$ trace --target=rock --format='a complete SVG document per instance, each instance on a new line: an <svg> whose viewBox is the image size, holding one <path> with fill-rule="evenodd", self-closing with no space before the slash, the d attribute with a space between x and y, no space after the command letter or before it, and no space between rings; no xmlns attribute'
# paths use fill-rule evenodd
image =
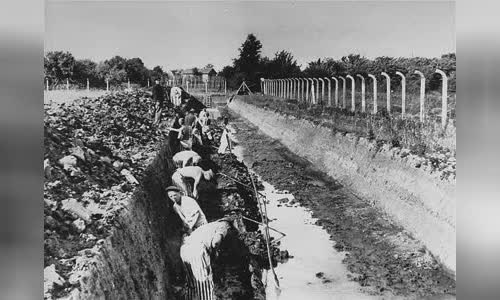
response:
<svg viewBox="0 0 500 300"><path fill-rule="evenodd" d="M69 170L74 168L77 164L77 159L76 157L72 155L69 155L62 158L58 161L60 165L62 165L65 170Z"/></svg>
<svg viewBox="0 0 500 300"><path fill-rule="evenodd" d="M112 164L112 161L109 157L105 156L104 157L100 157L100 161L101 161L108 164Z"/></svg>
<svg viewBox="0 0 500 300"><path fill-rule="evenodd" d="M79 233L83 232L85 229L86 228L85 223L82 219L78 219L74 221L73 220L73 224Z"/></svg>
<svg viewBox="0 0 500 300"><path fill-rule="evenodd" d="M124 163L123 163L119 161L115 161L114 163L113 161L113 167L116 171L120 172L123 169Z"/></svg>
<svg viewBox="0 0 500 300"><path fill-rule="evenodd" d="M70 148L69 150L73 156L74 156L82 160L82 161L86 161L85 152L81 147L77 146L77 147Z"/></svg>
<svg viewBox="0 0 500 300"><path fill-rule="evenodd" d="M56 272L55 265L53 264L44 269L44 297L51 297L50 293L54 287L54 285L63 286L65 282L64 278L63 278Z"/></svg>
<svg viewBox="0 0 500 300"><path fill-rule="evenodd" d="M50 164L50 160L48 158L44 160L44 174L46 179L50 179L52 176L52 168Z"/></svg>
<svg viewBox="0 0 500 300"><path fill-rule="evenodd" d="M75 216L80 218L88 222L90 221L91 217L91 215L87 209L80 203L75 199L73 198L69 198L71 199L66 199L61 202L62 206L61 208L66 211L67 211Z"/></svg>
<svg viewBox="0 0 500 300"><path fill-rule="evenodd" d="M132 156L131 155L131 159L136 161L141 159L143 155L141 154L143 153L138 153L136 154Z"/></svg>
<svg viewBox="0 0 500 300"><path fill-rule="evenodd" d="M139 183L135 177L132 174L129 170L125 169L124 169L119 173L124 176L126 176L125 177L129 183L134 184L139 184Z"/></svg>

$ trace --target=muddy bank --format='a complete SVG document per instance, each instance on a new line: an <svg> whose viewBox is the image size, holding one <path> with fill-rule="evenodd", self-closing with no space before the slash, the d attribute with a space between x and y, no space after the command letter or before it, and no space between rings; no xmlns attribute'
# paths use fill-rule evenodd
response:
<svg viewBox="0 0 500 300"><path fill-rule="evenodd" d="M379 145L375 142L351 134L335 133L329 129L292 116L286 116L247 104L238 99L230 103L229 108L235 112L240 114L254 124L258 125L260 130L281 142L294 153L312 162L317 168L330 176L365 200L376 205L407 230L417 239L422 241L426 246L450 271L454 272L456 264L455 232L455 182L443 179L438 172L431 173L430 169L422 168L422 159L400 148L393 148L388 145Z"/></svg>
<svg viewBox="0 0 500 300"><path fill-rule="evenodd" d="M311 163L293 153L282 144L266 135L248 121L237 118L229 121L235 129L239 143L244 149L244 162L265 180L280 190L285 190L294 195L294 200L283 205L294 205L298 204L311 210L313 217L318 219L317 223L326 229L334 243L334 247L331 251L347 251L343 262L352 274L347 275L351 280L358 282L364 293L388 299L399 297L406 299L454 299L455 291L455 280L438 262L422 243L412 238L408 232L385 217L385 214L357 196L327 175L319 170ZM320 272L327 274L333 271L321 269L322 266L317 266L313 273Z"/></svg>

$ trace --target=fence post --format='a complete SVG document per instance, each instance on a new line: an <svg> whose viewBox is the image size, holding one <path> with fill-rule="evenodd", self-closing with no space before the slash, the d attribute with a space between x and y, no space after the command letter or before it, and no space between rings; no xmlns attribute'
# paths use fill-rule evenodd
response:
<svg viewBox="0 0 500 300"><path fill-rule="evenodd" d="M312 104L316 104L316 100L317 100L315 96L315 90L314 79L313 77L311 84L311 90ZM317 91L317 87L316 85L316 89Z"/></svg>
<svg viewBox="0 0 500 300"><path fill-rule="evenodd" d="M106 79L106 91L109 91L109 79Z"/></svg>
<svg viewBox="0 0 500 300"><path fill-rule="evenodd" d="M426 81L425 77L423 73L415 69L414 74L418 74L420 77L420 121L423 122L424 122L425 107L425 81Z"/></svg>
<svg viewBox="0 0 500 300"><path fill-rule="evenodd" d="M128 88L130 91L130 80L128 78Z"/></svg>
<svg viewBox="0 0 500 300"><path fill-rule="evenodd" d="M227 90L226 81L224 78L224 90L225 96L227 94Z"/></svg>
<svg viewBox="0 0 500 300"><path fill-rule="evenodd" d="M46 82L46 90L49 91L49 81L47 77Z"/></svg>
<svg viewBox="0 0 500 300"><path fill-rule="evenodd" d="M330 107L332 106L331 99L331 80L329 78L325 77L326 80L328 80L328 106Z"/></svg>
<svg viewBox="0 0 500 300"><path fill-rule="evenodd" d="M324 95L325 83L323 79L324 78L319 78L319 82L320 80L322 84L322 91L321 100L321 104L324 105ZM319 85L318 87L318 93L319 91ZM319 97L318 98L319 100Z"/></svg>
<svg viewBox="0 0 500 300"><path fill-rule="evenodd" d="M313 78L314 81L316 81L315 90L316 94L315 95L315 100L314 104L317 104L319 101L319 80L317 78Z"/></svg>
<svg viewBox="0 0 500 300"><path fill-rule="evenodd" d="M443 129L446 125L447 119L447 105L448 107L447 100L447 92L448 80L447 76L444 71L440 70L441 69L436 69L435 73L439 73L442 77L442 108L441 117L442 125Z"/></svg>
<svg viewBox="0 0 500 300"><path fill-rule="evenodd" d="M346 79L344 77L340 76L339 77L343 82L343 90L342 94L343 108L346 109Z"/></svg>
<svg viewBox="0 0 500 300"><path fill-rule="evenodd" d="M406 117L405 116L406 98L406 80L405 75L398 71L395 73L400 76L402 81L401 80L402 96L402 118Z"/></svg>
<svg viewBox="0 0 500 300"><path fill-rule="evenodd" d="M381 72L381 76L382 74L386 79L386 88L387 106L387 112L390 113L391 111L390 95L391 91L390 86L391 86L390 79L389 75L387 73L383 72Z"/></svg>
<svg viewBox="0 0 500 300"><path fill-rule="evenodd" d="M332 78L335 82L335 106L337 109L338 105L338 82L337 78L333 77Z"/></svg>
<svg viewBox="0 0 500 300"><path fill-rule="evenodd" d="M303 101L304 99L304 78L299 78L299 101Z"/></svg>
<svg viewBox="0 0 500 300"><path fill-rule="evenodd" d="M377 80L375 76L371 74L368 74L369 77L372 78L373 82L373 114L376 114L377 112L377 104L378 106L377 99Z"/></svg>
<svg viewBox="0 0 500 300"><path fill-rule="evenodd" d="M306 86L305 87L305 96L304 98L306 103L308 103L310 98L309 97L309 78L304 78Z"/></svg>
<svg viewBox="0 0 500 300"><path fill-rule="evenodd" d="M357 74L357 78L358 76L361 80L362 99L362 111L364 114L366 106L365 97L365 80L363 76L359 74Z"/></svg>
<svg viewBox="0 0 500 300"><path fill-rule="evenodd" d="M67 77L66 84L66 90L69 90L69 80Z"/></svg>
<svg viewBox="0 0 500 300"><path fill-rule="evenodd" d="M351 79L351 111L354 112L355 110L355 79L350 75L348 75L345 77Z"/></svg>
<svg viewBox="0 0 500 300"><path fill-rule="evenodd" d="M87 77L87 92L89 92L89 80Z"/></svg>
<svg viewBox="0 0 500 300"><path fill-rule="evenodd" d="M150 86L150 80L148 78L147 85L149 89Z"/></svg>

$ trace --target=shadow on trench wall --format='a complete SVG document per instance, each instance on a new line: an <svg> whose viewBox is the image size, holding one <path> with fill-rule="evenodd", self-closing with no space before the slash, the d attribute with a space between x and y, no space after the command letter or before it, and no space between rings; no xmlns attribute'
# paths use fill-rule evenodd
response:
<svg viewBox="0 0 500 300"><path fill-rule="evenodd" d="M111 236L105 243L99 255L95 260L89 276L80 281L80 291L77 298L91 299L95 298L116 299L171 299L175 296L172 286L182 280L183 276L182 265L179 254L181 239L181 221L173 211L170 202L166 200L165 188L171 184L171 176L176 169L171 157L176 153L169 144L170 139L166 138L158 154L150 166L146 169L146 173L140 187L136 190L125 211L115 221L115 228Z"/></svg>

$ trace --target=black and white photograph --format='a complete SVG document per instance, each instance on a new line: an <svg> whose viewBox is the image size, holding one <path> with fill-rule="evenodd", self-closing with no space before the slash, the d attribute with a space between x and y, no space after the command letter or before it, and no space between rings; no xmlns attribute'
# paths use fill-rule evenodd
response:
<svg viewBox="0 0 500 300"><path fill-rule="evenodd" d="M298 300L417 299L441 300L456 299L456 204L457 124L455 1L71 1L45 0L43 62L43 299L68 299Z"/></svg>

